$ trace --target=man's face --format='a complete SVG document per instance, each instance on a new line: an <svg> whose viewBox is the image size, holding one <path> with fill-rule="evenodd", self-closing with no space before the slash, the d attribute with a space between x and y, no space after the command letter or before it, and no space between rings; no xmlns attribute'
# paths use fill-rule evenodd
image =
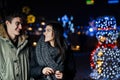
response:
<svg viewBox="0 0 120 80"><path fill-rule="evenodd" d="M16 36L20 35L20 33L22 29L22 25L21 18L20 17L16 17L14 18L13 18L11 22L7 21L6 22L7 27L9 35L10 34Z"/></svg>

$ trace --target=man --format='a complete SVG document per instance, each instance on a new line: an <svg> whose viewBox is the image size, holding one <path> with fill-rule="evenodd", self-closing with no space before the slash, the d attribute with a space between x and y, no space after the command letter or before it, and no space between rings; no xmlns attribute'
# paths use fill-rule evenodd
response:
<svg viewBox="0 0 120 80"><path fill-rule="evenodd" d="M25 34L21 34L24 32L22 32L23 28L22 23L22 17L17 13L13 13L11 14L10 12L9 16L6 16L5 21L5 23L4 24L0 24L0 80L28 80L29 62L29 52L27 36Z"/></svg>

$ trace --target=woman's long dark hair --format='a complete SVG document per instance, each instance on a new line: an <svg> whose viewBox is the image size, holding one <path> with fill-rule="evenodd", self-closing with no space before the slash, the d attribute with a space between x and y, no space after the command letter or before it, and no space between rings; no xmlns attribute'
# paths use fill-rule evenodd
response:
<svg viewBox="0 0 120 80"><path fill-rule="evenodd" d="M67 49L67 44L66 43L63 35L64 29L61 23L60 23L56 21L52 21L50 22L49 22L45 25L49 25L53 28L55 39L55 46L59 48L60 49L60 53L63 54L64 54L66 49Z"/></svg>

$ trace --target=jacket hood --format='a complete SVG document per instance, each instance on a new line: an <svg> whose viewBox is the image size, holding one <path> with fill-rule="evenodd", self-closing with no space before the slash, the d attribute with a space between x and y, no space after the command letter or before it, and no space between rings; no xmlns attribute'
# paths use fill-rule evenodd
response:
<svg viewBox="0 0 120 80"><path fill-rule="evenodd" d="M4 24L0 24L0 36L3 38L9 39L9 38L6 31L4 27ZM20 35L18 39L19 39L19 42L23 42L29 37L27 35L23 34L21 35Z"/></svg>

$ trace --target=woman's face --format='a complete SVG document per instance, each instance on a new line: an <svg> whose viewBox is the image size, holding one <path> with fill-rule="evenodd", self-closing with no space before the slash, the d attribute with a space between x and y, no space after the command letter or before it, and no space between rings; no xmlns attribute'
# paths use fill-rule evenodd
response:
<svg viewBox="0 0 120 80"><path fill-rule="evenodd" d="M47 25L45 29L45 32L43 33L45 37L45 42L49 42L54 41L54 32L52 28L52 26L48 25Z"/></svg>

